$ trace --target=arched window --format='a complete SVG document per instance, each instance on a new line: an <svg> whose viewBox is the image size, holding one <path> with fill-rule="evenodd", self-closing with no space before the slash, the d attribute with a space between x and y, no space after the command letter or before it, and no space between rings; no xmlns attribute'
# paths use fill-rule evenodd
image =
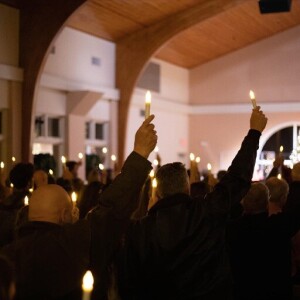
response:
<svg viewBox="0 0 300 300"><path fill-rule="evenodd" d="M273 166L273 162L276 156L280 154L284 157L284 164L290 167L292 167L294 163L300 161L300 123L296 122L290 123L282 124L269 130L262 138L260 149L259 148L257 163L255 171L255 179L257 180L265 178L271 170Z"/></svg>

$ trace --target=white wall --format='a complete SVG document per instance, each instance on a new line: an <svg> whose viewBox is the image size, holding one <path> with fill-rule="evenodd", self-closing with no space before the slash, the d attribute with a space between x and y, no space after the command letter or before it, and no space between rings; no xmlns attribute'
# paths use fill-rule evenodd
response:
<svg viewBox="0 0 300 300"><path fill-rule="evenodd" d="M44 71L46 73L71 80L90 83L106 87L115 87L115 44L92 36L67 27L65 27L55 42L55 54L50 54L47 60ZM100 66L92 65L91 60L93 56L100 58L101 62Z"/></svg>
<svg viewBox="0 0 300 300"><path fill-rule="evenodd" d="M2 4L0 4L0 60L0 64L5 64L9 65L18 66L19 62L19 12L18 10Z"/></svg>

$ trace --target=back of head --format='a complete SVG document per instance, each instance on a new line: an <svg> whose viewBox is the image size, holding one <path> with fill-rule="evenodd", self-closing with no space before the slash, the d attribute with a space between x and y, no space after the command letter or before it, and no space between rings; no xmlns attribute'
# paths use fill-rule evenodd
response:
<svg viewBox="0 0 300 300"><path fill-rule="evenodd" d="M32 195L30 199L29 206L29 212L28 217L29 221L36 221L49 222L57 224L72 223L72 205L70 197L66 191L61 187L57 185L44 185L35 190Z"/></svg>
<svg viewBox="0 0 300 300"><path fill-rule="evenodd" d="M13 268L11 264L5 257L1 256L0 257L0 299L3 300L10 300L14 299L15 289L15 281L14 277Z"/></svg>
<svg viewBox="0 0 300 300"><path fill-rule="evenodd" d="M186 169L183 164L179 162L170 163L163 166L159 168L156 175L157 183L157 195L158 199L164 198L175 194L182 193L189 194L189 182L188 175Z"/></svg>
<svg viewBox="0 0 300 300"><path fill-rule="evenodd" d="M271 177L266 181L266 185L268 188L270 193L270 197L269 201L281 207L283 207L286 201L287 195L288 195L289 187L286 181L281 179L279 179L276 177Z"/></svg>
<svg viewBox="0 0 300 300"><path fill-rule="evenodd" d="M34 184L35 184L37 188L44 185L48 184L48 175L45 171L41 170L36 170L33 175Z"/></svg>
<svg viewBox="0 0 300 300"><path fill-rule="evenodd" d="M260 183L252 183L251 187L245 197L243 198L242 203L244 211L247 214L256 214L264 212L266 212L268 208L268 204L269 194L268 188L264 184Z"/></svg>
<svg viewBox="0 0 300 300"><path fill-rule="evenodd" d="M293 167L292 172L292 177L293 181L300 181L300 162L296 163Z"/></svg>
<svg viewBox="0 0 300 300"><path fill-rule="evenodd" d="M24 189L28 188L28 187L31 182L33 176L34 168L33 164L29 163L17 163L10 172L9 177L11 183L13 183L14 187L17 189Z"/></svg>

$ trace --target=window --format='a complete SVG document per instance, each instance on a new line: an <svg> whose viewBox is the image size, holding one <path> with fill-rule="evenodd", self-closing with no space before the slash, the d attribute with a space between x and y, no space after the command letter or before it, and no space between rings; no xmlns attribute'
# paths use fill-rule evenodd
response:
<svg viewBox="0 0 300 300"><path fill-rule="evenodd" d="M44 129L45 125L45 117L43 116L37 116L35 119L35 131L36 137L40 137L45 135Z"/></svg>
<svg viewBox="0 0 300 300"><path fill-rule="evenodd" d="M85 125L85 138L87 139L91 139L91 124L90 122L86 122Z"/></svg>
<svg viewBox="0 0 300 300"><path fill-rule="evenodd" d="M104 123L96 123L95 126L95 139L99 140L103 140L104 138Z"/></svg>
<svg viewBox="0 0 300 300"><path fill-rule="evenodd" d="M60 137L60 119L58 118L48 118L48 136L51 137Z"/></svg>

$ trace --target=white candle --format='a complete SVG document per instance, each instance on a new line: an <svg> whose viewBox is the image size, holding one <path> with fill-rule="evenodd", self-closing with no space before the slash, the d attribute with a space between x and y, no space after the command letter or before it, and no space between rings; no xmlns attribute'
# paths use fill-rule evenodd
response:
<svg viewBox="0 0 300 300"><path fill-rule="evenodd" d="M212 170L212 166L209 162L207 165L207 170L210 172Z"/></svg>
<svg viewBox="0 0 300 300"><path fill-rule="evenodd" d="M28 196L25 196L24 200L24 204L25 206L29 205L29 200Z"/></svg>
<svg viewBox="0 0 300 300"><path fill-rule="evenodd" d="M66 162L66 158L67 157L63 156L62 155L61 160L64 170L66 168L66 164L65 166Z"/></svg>
<svg viewBox="0 0 300 300"><path fill-rule="evenodd" d="M151 98L151 92L149 91L147 91L145 97L145 119L147 119L150 115Z"/></svg>
<svg viewBox="0 0 300 300"><path fill-rule="evenodd" d="M256 100L254 92L251 90L250 90L249 94L254 110L256 107Z"/></svg>
<svg viewBox="0 0 300 300"><path fill-rule="evenodd" d="M152 199L154 199L156 195L157 182L156 178L153 178L152 183Z"/></svg>
<svg viewBox="0 0 300 300"><path fill-rule="evenodd" d="M76 206L77 196L76 192L73 191L71 195L72 202L74 206Z"/></svg>
<svg viewBox="0 0 300 300"><path fill-rule="evenodd" d="M92 271L87 271L84 276L83 278L83 282L82 286L83 294L82 300L88 300L90 299L93 288L94 280L93 276L91 272Z"/></svg>

